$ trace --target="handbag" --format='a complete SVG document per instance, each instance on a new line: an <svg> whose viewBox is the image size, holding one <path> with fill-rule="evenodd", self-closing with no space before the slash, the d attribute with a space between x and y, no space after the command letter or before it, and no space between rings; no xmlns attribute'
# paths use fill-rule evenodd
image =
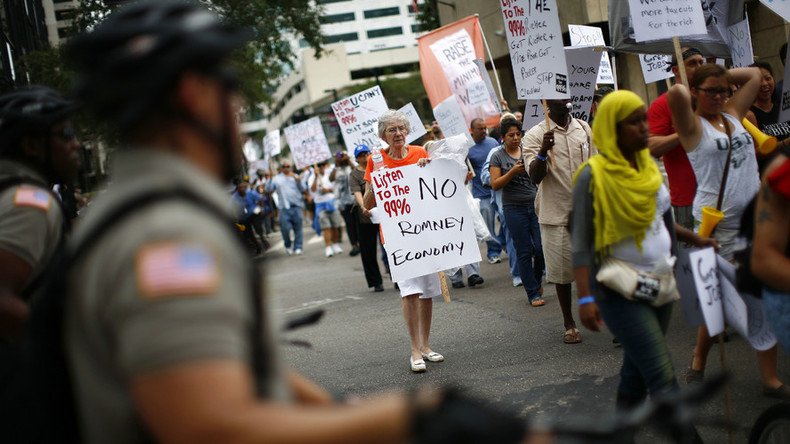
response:
<svg viewBox="0 0 790 444"><path fill-rule="evenodd" d="M596 275L596 280L603 285L618 293L628 300L649 303L655 308L680 299L673 270L670 266L666 273L646 272L639 270L629 263L610 256L604 259L600 268ZM674 256L672 260L674 264Z"/></svg>

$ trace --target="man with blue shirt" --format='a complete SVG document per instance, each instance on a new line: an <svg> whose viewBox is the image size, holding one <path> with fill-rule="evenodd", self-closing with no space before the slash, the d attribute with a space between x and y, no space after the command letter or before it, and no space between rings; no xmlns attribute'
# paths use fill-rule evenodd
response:
<svg viewBox="0 0 790 444"><path fill-rule="evenodd" d="M492 237L487 243L487 260L492 264L501 262L500 255L502 247L495 238L495 212L492 206L492 198L491 189L484 187L480 179L482 168L490 152L499 145L496 140L488 136L486 131L486 127L483 119L477 118L471 122L471 134L475 144L470 148L467 156L475 174L472 180L472 196L480 200L480 212Z"/></svg>
<svg viewBox="0 0 790 444"><path fill-rule="evenodd" d="M294 254L298 255L302 254L303 241L302 228L302 213L304 206L304 187L301 182L292 171L290 162L285 161L280 165L281 171L269 181L266 186L266 192L277 192L280 215L280 223L282 236L287 254ZM294 233L293 250L291 240L291 229Z"/></svg>
<svg viewBox="0 0 790 444"><path fill-rule="evenodd" d="M259 217L262 210L261 205L262 196L254 190L250 189L250 185L247 181L240 179L237 184L236 188L231 197L237 209L237 223L244 226L244 236L252 243L256 245L256 253L260 254L262 250L262 245L266 244L265 238L261 232L261 241L256 240L253 227Z"/></svg>

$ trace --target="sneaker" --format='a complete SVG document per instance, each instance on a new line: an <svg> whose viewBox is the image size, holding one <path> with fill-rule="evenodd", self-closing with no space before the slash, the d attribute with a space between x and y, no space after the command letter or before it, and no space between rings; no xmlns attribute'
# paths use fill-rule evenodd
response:
<svg viewBox="0 0 790 444"><path fill-rule="evenodd" d="M352 257L360 254L360 251L358 247L354 246L349 253L350 257L351 255Z"/></svg>
<svg viewBox="0 0 790 444"><path fill-rule="evenodd" d="M298 248L294 250L294 254L297 255L301 255L303 254L303 250L300 248Z"/></svg>
<svg viewBox="0 0 790 444"><path fill-rule="evenodd" d="M461 281L457 281L459 282L452 282L452 288L458 289L466 287L465 286L465 284Z"/></svg>
<svg viewBox="0 0 790 444"><path fill-rule="evenodd" d="M517 278L513 278L512 283L513 287L519 287L523 285L522 281L520 277L515 277Z"/></svg>
<svg viewBox="0 0 790 444"><path fill-rule="evenodd" d="M495 255L488 258L488 262L491 264L494 264L501 263L501 259L500 256L496 255Z"/></svg>
<svg viewBox="0 0 790 444"><path fill-rule="evenodd" d="M332 245L331 248L334 254L338 254L343 253L343 250L340 244L338 243L336 243Z"/></svg>
<svg viewBox="0 0 790 444"><path fill-rule="evenodd" d="M289 248L286 248L285 251L286 254L290 256L290 255L294 254L293 250Z"/></svg>
<svg viewBox="0 0 790 444"><path fill-rule="evenodd" d="M382 284L379 284L374 287L374 292L383 292L384 290L384 288Z"/></svg>
<svg viewBox="0 0 790 444"><path fill-rule="evenodd" d="M334 253L334 251L332 247L331 246L327 246L325 249L325 253L326 257L332 257Z"/></svg>
<svg viewBox="0 0 790 444"><path fill-rule="evenodd" d="M468 280L468 284L470 288L484 283L484 279L480 276L476 274L469 276Z"/></svg>

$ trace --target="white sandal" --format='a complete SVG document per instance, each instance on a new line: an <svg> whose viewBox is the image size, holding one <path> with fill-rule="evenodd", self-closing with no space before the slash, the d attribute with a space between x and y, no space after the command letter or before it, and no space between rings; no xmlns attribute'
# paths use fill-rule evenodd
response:
<svg viewBox="0 0 790 444"><path fill-rule="evenodd" d="M444 356L436 352L432 351L428 353L422 353L423 358L429 361L430 362L440 362L444 361Z"/></svg>
<svg viewBox="0 0 790 444"><path fill-rule="evenodd" d="M414 359L410 357L410 362L411 370L414 372L419 373L424 372L426 371L426 367L425 363L423 359L419 359L415 361Z"/></svg>

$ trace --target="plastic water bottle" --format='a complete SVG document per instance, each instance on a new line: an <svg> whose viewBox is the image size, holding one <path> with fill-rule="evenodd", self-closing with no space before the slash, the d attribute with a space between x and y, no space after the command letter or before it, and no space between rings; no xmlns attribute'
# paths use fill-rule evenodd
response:
<svg viewBox="0 0 790 444"><path fill-rule="evenodd" d="M373 170L375 171L380 169L384 167L384 164L383 155L381 152L380 148L373 148L371 154L373 162Z"/></svg>

